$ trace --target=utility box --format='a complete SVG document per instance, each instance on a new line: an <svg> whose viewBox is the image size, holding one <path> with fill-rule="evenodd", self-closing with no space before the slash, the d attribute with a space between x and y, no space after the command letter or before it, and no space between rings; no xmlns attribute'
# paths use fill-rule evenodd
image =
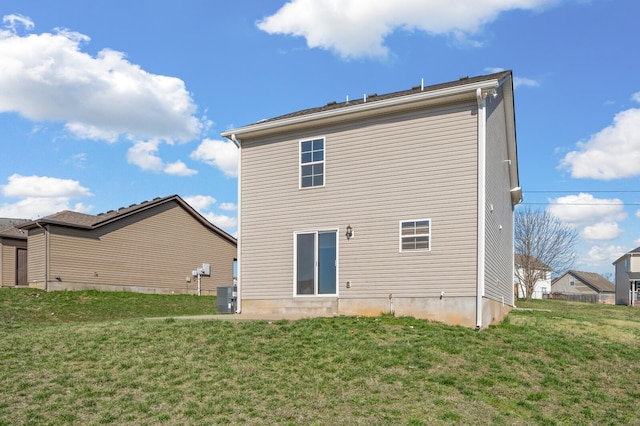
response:
<svg viewBox="0 0 640 426"><path fill-rule="evenodd" d="M222 314L230 314L235 313L237 304L237 290L236 286L221 286L217 288L217 313Z"/></svg>

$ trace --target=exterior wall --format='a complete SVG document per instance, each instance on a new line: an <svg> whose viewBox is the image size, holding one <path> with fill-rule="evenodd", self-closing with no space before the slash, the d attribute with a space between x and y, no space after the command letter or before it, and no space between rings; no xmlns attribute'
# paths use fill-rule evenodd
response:
<svg viewBox="0 0 640 426"><path fill-rule="evenodd" d="M46 289L46 284L45 280L48 260L46 254L46 250L47 238L44 230L40 229L30 230L27 242L28 256L28 278L29 286L42 289Z"/></svg>
<svg viewBox="0 0 640 426"><path fill-rule="evenodd" d="M565 274L565 275L561 277L553 284L552 289L552 293L575 294L598 294L598 292L594 290L583 282L577 278L569 274ZM575 285L573 286L570 285L570 281L571 279L575 280Z"/></svg>
<svg viewBox="0 0 640 426"><path fill-rule="evenodd" d="M487 109L486 175L485 226L485 289L484 296L489 299L514 306L513 278L514 274L513 249L513 208L510 192L511 188L509 174L509 168L518 166L509 164L509 154L507 150L505 107L502 92L501 90L495 98L490 96L486 99Z"/></svg>
<svg viewBox="0 0 640 426"><path fill-rule="evenodd" d="M615 265L615 303L618 305L629 305L631 301L630 298L630 280L625 267L625 260L630 256L627 256L619 260Z"/></svg>
<svg viewBox="0 0 640 426"><path fill-rule="evenodd" d="M242 139L241 171L241 287L242 311L281 312L299 307L310 313L315 308L319 313L378 314L392 310L397 314L427 317L438 311L440 321L456 322L455 318L468 315L461 310L466 303L457 300L475 300L477 280L477 128L477 105L475 101L460 105L448 105L321 128L309 128L262 140ZM300 231L327 230L338 228L338 295L330 297L294 297L294 232ZM299 189L299 140L325 136L325 187ZM399 253L399 221L413 219L431 219L431 252ZM350 224L356 234L349 241L345 237L345 227ZM476 308L464 306L474 317ZM513 259L512 251L506 258ZM426 311L415 309L426 306Z"/></svg>
<svg viewBox="0 0 640 426"><path fill-rule="evenodd" d="M191 273L205 262L211 264L211 277L201 276L201 295L214 295L218 286L233 285L233 262L236 256L236 248L234 244L209 230L175 202L169 202L89 231L63 227L51 226L49 259L50 265L48 290L77 289L88 289L130 291L149 293L180 293L197 294L197 279Z"/></svg>
<svg viewBox="0 0 640 426"><path fill-rule="evenodd" d="M550 270L546 275L545 279L538 280L534 285L532 299L542 299L545 294L550 294L552 289L551 276ZM518 276L514 276L514 284L517 289L517 298L527 298L526 290L522 284L521 285L517 277Z"/></svg>
<svg viewBox="0 0 640 426"><path fill-rule="evenodd" d="M17 281L16 270L17 272L17 249L27 249L27 241L18 239L6 238L0 238L0 287L12 287L16 285Z"/></svg>

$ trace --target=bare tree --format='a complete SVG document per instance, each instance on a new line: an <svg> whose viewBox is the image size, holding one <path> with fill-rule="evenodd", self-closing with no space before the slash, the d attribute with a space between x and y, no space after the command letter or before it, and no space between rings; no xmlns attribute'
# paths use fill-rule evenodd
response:
<svg viewBox="0 0 640 426"><path fill-rule="evenodd" d="M576 257L574 248L578 238L577 230L562 222L546 210L536 210L525 206L516 210L514 220L514 249L517 256L515 273L518 284L528 300L532 298L535 285L537 281L545 279L549 273L558 275L572 267Z"/></svg>

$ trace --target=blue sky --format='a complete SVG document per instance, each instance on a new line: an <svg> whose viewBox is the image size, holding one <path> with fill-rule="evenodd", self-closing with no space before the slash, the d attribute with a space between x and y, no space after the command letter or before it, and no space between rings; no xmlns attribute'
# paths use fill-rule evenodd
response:
<svg viewBox="0 0 640 426"><path fill-rule="evenodd" d="M303 0L169 1L1 0L0 15L0 217L36 218L67 209L93 214L171 194L179 194L215 224L235 235L237 220L237 151L219 135L224 130L329 102L403 90L424 82L429 85L511 68L514 72L520 182L527 205L547 209L580 231L576 269L605 273L613 272L611 262L640 243L640 36L637 29L640 3L634 0L394 0Z"/></svg>

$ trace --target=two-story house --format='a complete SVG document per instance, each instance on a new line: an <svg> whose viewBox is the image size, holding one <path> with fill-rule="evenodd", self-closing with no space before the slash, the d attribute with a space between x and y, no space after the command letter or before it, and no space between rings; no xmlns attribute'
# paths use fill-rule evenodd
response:
<svg viewBox="0 0 640 426"><path fill-rule="evenodd" d="M513 208L521 200L518 173L512 73L508 71L381 95L373 95L300 111L223 132L240 149L239 186L238 313L301 313L307 316L332 315L378 315L385 312L480 328L502 319L514 305L513 282Z"/></svg>
<svg viewBox="0 0 640 426"><path fill-rule="evenodd" d="M630 305L637 306L640 299L640 246L625 254L613 262L615 269L615 299L617 305Z"/></svg>
<svg viewBox="0 0 640 426"><path fill-rule="evenodd" d="M551 279L552 271L550 267L535 257L521 254L515 254L514 259L515 266L514 287L514 293L517 298L527 298L528 294L526 282L534 283L531 289L531 299L542 299L551 293Z"/></svg>

